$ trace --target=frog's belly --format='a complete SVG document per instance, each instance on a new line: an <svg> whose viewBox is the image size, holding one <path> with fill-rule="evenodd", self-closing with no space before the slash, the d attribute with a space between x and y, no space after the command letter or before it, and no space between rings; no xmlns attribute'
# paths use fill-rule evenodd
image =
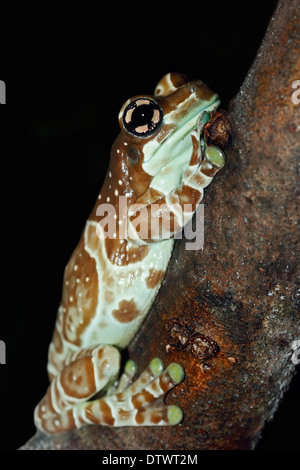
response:
<svg viewBox="0 0 300 470"><path fill-rule="evenodd" d="M84 249L85 255L80 256L83 246L77 250L69 263L69 270L77 274L79 270L79 260L85 261L87 267L90 264L94 268L83 276L89 282L81 282L77 284L74 278L75 294L67 289L65 296L67 300L60 308L57 324L57 328L62 337L63 349L60 358L61 362L69 352L99 344L110 344L123 348L129 344L139 329L153 302L159 289L167 268L174 244L174 239L169 239L147 245L142 257L135 256L139 260L123 266L119 266L111 263L106 254L105 240L98 237L96 233L97 223L92 221L88 221L84 233ZM76 302L67 305L68 297L73 296ZM84 289L84 285L92 285L97 286L92 290ZM69 287L72 283L70 279Z"/></svg>
<svg viewBox="0 0 300 470"><path fill-rule="evenodd" d="M139 329L156 296L167 268L173 247L173 240L168 240L155 244L149 245L149 250L147 255L142 261L123 267L114 266L109 263L110 277L115 282L110 282L110 286L107 285L107 270L104 276L99 275L99 301L97 311L89 326L82 337L82 341L86 346L98 343L112 344L122 348L129 344Z"/></svg>
<svg viewBox="0 0 300 470"><path fill-rule="evenodd" d="M147 245L139 261L130 263L126 266L117 266L111 263L107 257L104 240L99 239L95 234L96 222L88 221L84 232L84 236L75 250L66 268L62 301L59 308L55 331L49 350L48 372L52 375L56 375L63 365L65 360L69 353L100 344L109 344L124 348L130 343L140 327L156 296L168 266L174 243L173 239Z"/></svg>

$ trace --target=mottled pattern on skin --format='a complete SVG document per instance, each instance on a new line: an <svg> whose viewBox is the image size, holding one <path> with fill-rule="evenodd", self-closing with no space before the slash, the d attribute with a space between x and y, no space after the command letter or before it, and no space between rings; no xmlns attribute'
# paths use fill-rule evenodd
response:
<svg viewBox="0 0 300 470"><path fill-rule="evenodd" d="M142 95L131 98L122 106L119 116L121 132L112 147L108 171L94 208L87 221L80 240L65 270L62 297L52 341L49 348L48 371L51 383L45 396L35 409L35 424L42 432L55 433L90 424L99 424L111 426L170 425L180 423L182 411L176 406L166 406L161 399L170 389L183 380L184 374L179 364L170 364L165 370L160 360L154 359L135 382L136 366L129 362L120 378L120 351L130 343L138 331L156 296L165 275L174 244L173 236L190 220L203 196L203 191L224 163L221 159L214 161L206 154L203 138L204 114L216 109L219 103L217 96L200 79L190 83L181 74L167 74L158 84L153 96ZM104 236L112 221L113 229L108 239ZM97 399L100 391L104 395Z"/></svg>
<svg viewBox="0 0 300 470"><path fill-rule="evenodd" d="M96 267L96 262L84 248L82 241L75 251L70 261L65 270L64 283L61 306L64 312L63 325L63 337L71 343L81 346L81 338L84 331L91 321L96 311L99 285Z"/></svg>

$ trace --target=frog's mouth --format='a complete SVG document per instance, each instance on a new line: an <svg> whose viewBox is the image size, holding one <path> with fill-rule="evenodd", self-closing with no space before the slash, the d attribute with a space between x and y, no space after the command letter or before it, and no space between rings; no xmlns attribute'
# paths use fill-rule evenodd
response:
<svg viewBox="0 0 300 470"><path fill-rule="evenodd" d="M196 129L199 118L205 111L209 113L216 109L220 103L218 95L214 95L210 101L202 101L196 104L184 118L175 126L173 131L163 141L153 140L144 146L144 158L143 169L149 174L153 176L150 187L163 193L166 194L180 186L183 175L189 163L193 150L193 144L191 136L191 132ZM168 115L165 120L164 124L168 124Z"/></svg>

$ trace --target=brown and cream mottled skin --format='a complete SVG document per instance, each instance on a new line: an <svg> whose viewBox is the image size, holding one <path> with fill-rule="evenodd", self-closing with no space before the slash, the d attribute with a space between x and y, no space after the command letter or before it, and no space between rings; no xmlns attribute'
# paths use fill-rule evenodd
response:
<svg viewBox="0 0 300 470"><path fill-rule="evenodd" d="M203 191L225 162L223 153L215 147L207 147L202 132L206 117L219 105L218 97L200 80L189 82L181 74L166 74L158 84L153 95L134 96L124 104L119 115L121 132L112 147L109 168L96 204L86 223L82 236L65 270L62 297L52 341L49 350L48 373L51 382L45 396L37 406L34 413L36 426L45 433L54 433L89 424L98 424L114 426L161 425L177 424L182 418L182 411L176 406L166 406L157 401L172 387L183 380L184 372L180 365L172 363L165 370L160 359L155 358L137 380L133 381L137 366L129 360L120 379L120 351L129 344L138 331L156 296L165 274L173 248L174 237L192 217L203 196Z"/></svg>

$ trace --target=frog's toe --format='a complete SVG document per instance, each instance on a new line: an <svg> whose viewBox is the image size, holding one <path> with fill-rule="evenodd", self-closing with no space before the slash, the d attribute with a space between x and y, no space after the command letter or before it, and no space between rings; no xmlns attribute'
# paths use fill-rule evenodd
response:
<svg viewBox="0 0 300 470"><path fill-rule="evenodd" d="M137 371L137 365L134 360L129 359L125 364L124 368L124 372L122 374L119 380L117 385L110 388L108 394L116 394L124 392L132 383Z"/></svg>
<svg viewBox="0 0 300 470"><path fill-rule="evenodd" d="M168 424L171 425L176 425L180 423L182 421L183 417L183 413L180 407L179 407L175 405L171 405L167 407L167 414Z"/></svg>
<svg viewBox="0 0 300 470"><path fill-rule="evenodd" d="M123 404L126 395L129 407L133 407L130 419L134 419L136 425L176 425L182 420L183 414L180 408L174 405L166 406L162 403L165 396L168 391L181 382L184 378L184 370L178 363L170 363L164 370L163 363L158 357L152 360L147 368L135 382L122 394L116 398Z"/></svg>
<svg viewBox="0 0 300 470"><path fill-rule="evenodd" d="M128 359L125 364L124 371L129 377L133 378L134 376L137 372L137 366L136 362L131 359Z"/></svg>
<svg viewBox="0 0 300 470"><path fill-rule="evenodd" d="M183 418L183 414L182 410L178 406L172 405L168 406L163 405L154 407L138 410L135 416L135 425L142 426L170 426L179 424Z"/></svg>
<svg viewBox="0 0 300 470"><path fill-rule="evenodd" d="M205 151L206 156L210 163L211 163L218 168L223 168L226 162L226 156L224 152L218 147L214 146L207 146L206 150Z"/></svg>
<svg viewBox="0 0 300 470"><path fill-rule="evenodd" d="M180 364L176 363L171 363L168 367L168 372L174 384L174 385L178 384L183 381L185 375L183 367Z"/></svg>

